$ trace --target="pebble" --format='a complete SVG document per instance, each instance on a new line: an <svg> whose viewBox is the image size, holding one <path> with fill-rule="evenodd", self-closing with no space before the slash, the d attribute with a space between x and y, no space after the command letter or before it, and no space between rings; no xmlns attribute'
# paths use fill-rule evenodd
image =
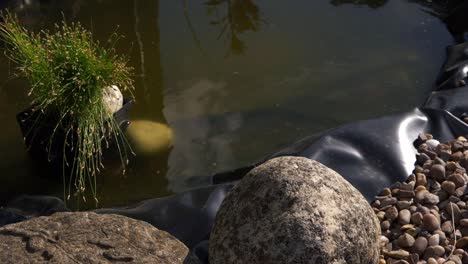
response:
<svg viewBox="0 0 468 264"><path fill-rule="evenodd" d="M441 185L442 190L446 191L447 193L452 194L455 192L456 188L456 186L454 182L448 181L444 181Z"/></svg>
<svg viewBox="0 0 468 264"><path fill-rule="evenodd" d="M381 225L382 235L380 240L381 252L379 264L396 264L400 263L417 264L457 264L468 263L468 190L467 186L468 178L467 172L468 166L468 142L464 136L446 143L441 143L428 134L421 134L415 143L418 152L416 166L405 182L396 182L388 188L383 189L371 204Z"/></svg>
<svg viewBox="0 0 468 264"><path fill-rule="evenodd" d="M422 255L427 247L428 246L428 242L426 238L424 237L420 237L416 238L416 239L412 249L412 252L416 253L420 255Z"/></svg>
<svg viewBox="0 0 468 264"><path fill-rule="evenodd" d="M428 245L430 246L434 246L439 245L440 240L440 236L437 234L433 234L435 235L430 236L428 240Z"/></svg>
<svg viewBox="0 0 468 264"><path fill-rule="evenodd" d="M408 209L404 209L400 211L398 216L398 220L401 225L405 225L410 223L411 213Z"/></svg>
<svg viewBox="0 0 468 264"><path fill-rule="evenodd" d="M411 219L411 223L418 225L421 225L422 223L423 217L422 213L418 212L416 212L412 214Z"/></svg>
<svg viewBox="0 0 468 264"><path fill-rule="evenodd" d="M441 143L437 140L433 139L430 139L425 142L428 147L434 149L438 148L436 147Z"/></svg>
<svg viewBox="0 0 468 264"><path fill-rule="evenodd" d="M381 207L385 207L389 205L393 205L397 203L398 202L397 198L392 197L390 198L386 198L382 200L381 199L380 205Z"/></svg>
<svg viewBox="0 0 468 264"><path fill-rule="evenodd" d="M445 173L446 173L444 165L436 164L432 166L430 170L430 175L435 179L439 181L443 181L445 178Z"/></svg>
<svg viewBox="0 0 468 264"><path fill-rule="evenodd" d="M403 247L412 247L414 245L415 241L414 237L406 233L405 233L398 238L396 242L398 246Z"/></svg>
<svg viewBox="0 0 468 264"><path fill-rule="evenodd" d="M460 248L465 249L468 245L468 236L466 236L458 240L456 244L456 248Z"/></svg>
<svg viewBox="0 0 468 264"><path fill-rule="evenodd" d="M466 219L461 219L459 223L460 223L460 225L464 227L468 227L468 218Z"/></svg>
<svg viewBox="0 0 468 264"><path fill-rule="evenodd" d="M386 211L385 216L390 222L398 218L399 213L397 209L395 208L397 207L391 207Z"/></svg>
<svg viewBox="0 0 468 264"><path fill-rule="evenodd" d="M452 222L450 220L448 221L443 222L441 226L441 230L446 233L449 234L453 233L453 231L454 231L452 226Z"/></svg>
<svg viewBox="0 0 468 264"><path fill-rule="evenodd" d="M425 186L427 183L426 175L422 173L416 173L416 186Z"/></svg>
<svg viewBox="0 0 468 264"><path fill-rule="evenodd" d="M446 179L452 182L456 185L456 188L458 188L464 185L465 184L465 180L463 176L460 174L453 174Z"/></svg>
<svg viewBox="0 0 468 264"><path fill-rule="evenodd" d="M401 249L399 250L385 252L384 250L384 255L390 258L397 259L407 259L405 258L409 257L409 252L405 250Z"/></svg>
<svg viewBox="0 0 468 264"><path fill-rule="evenodd" d="M427 229L427 230L431 232L436 230L440 228L440 223L438 219L432 214L425 214L423 217L423 227Z"/></svg>

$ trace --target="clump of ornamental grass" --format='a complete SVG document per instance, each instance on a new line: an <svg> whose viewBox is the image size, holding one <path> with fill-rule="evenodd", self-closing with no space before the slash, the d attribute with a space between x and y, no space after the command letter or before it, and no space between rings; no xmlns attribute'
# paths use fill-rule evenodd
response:
<svg viewBox="0 0 468 264"><path fill-rule="evenodd" d="M31 32L20 25L16 16L8 12L2 14L3 22L0 26L0 35L5 43L5 53L10 60L16 63L17 76L24 78L29 82L30 88L28 95L32 98L32 104L36 105L42 115L54 115L53 129L47 144L48 151L58 138L57 134L61 131L65 134L65 140L58 143L63 145L63 160L64 194L67 201L73 194L85 200L85 191L89 187L97 205L96 178L103 165L102 161L103 149L112 144L116 145L124 168L128 161L128 154L131 150L126 139L112 113L106 107L103 101L103 89L111 85L116 85L123 91L133 91L132 68L127 65L128 59L124 56L117 54L114 48L115 43L120 37L114 33L104 45L94 40L91 33L78 23L66 23L56 24L53 31L47 31ZM72 153L71 158L67 158L67 150Z"/></svg>

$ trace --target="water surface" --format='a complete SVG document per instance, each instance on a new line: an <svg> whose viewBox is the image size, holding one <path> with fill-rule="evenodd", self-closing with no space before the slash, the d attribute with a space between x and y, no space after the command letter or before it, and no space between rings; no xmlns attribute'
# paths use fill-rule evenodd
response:
<svg viewBox="0 0 468 264"><path fill-rule="evenodd" d="M403 0L353 1L210 0L206 1L108 0L43 1L25 0L4 4L19 13L22 22L31 28L48 28L63 17L70 21L79 21L92 30L98 40L104 41L115 29L126 37L119 42L118 51L131 55L131 63L136 69L136 100L131 112L132 120L148 120L165 123L173 129L174 137L170 151L149 156L136 156L125 176L121 176L118 166L110 164L106 172L101 175L99 194L102 206L120 205L147 198L162 196L208 184L206 176L254 162L305 136L312 135L347 122L405 111L419 105L428 93L444 58L444 47L453 41L440 21L423 10L421 5ZM30 99L25 96L28 86L23 80L11 79L11 66L3 56L0 62L0 78L3 84L0 94L0 121L3 127L0 137L0 192L7 196L17 193L30 193L62 196L62 186L39 176L46 173L27 156L15 118L16 113L27 107Z"/></svg>

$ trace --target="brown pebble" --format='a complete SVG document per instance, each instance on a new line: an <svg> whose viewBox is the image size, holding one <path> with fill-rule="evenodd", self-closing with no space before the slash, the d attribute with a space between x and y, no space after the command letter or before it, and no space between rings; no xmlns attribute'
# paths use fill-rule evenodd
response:
<svg viewBox="0 0 468 264"><path fill-rule="evenodd" d="M434 254L439 257L443 256L445 253L445 248L439 245L435 246L434 247Z"/></svg>
<svg viewBox="0 0 468 264"><path fill-rule="evenodd" d="M452 161L448 162L447 161L446 167L448 170L453 171L457 168L457 163Z"/></svg>
<svg viewBox="0 0 468 264"><path fill-rule="evenodd" d="M437 234L433 234L435 235L430 236L428 240L428 245L430 246L434 246L439 245L440 241L440 236Z"/></svg>
<svg viewBox="0 0 468 264"><path fill-rule="evenodd" d="M397 203L397 207L399 210L408 209L409 209L412 203L411 201L398 201Z"/></svg>
<svg viewBox="0 0 468 264"><path fill-rule="evenodd" d="M428 246L428 242L426 238L424 237L418 237L415 241L414 246L413 244L412 252L416 253L420 255L422 255L427 247Z"/></svg>
<svg viewBox="0 0 468 264"><path fill-rule="evenodd" d="M460 223L461 226L468 227L468 218L464 219L461 219L459 223Z"/></svg>
<svg viewBox="0 0 468 264"><path fill-rule="evenodd" d="M460 248L465 249L468 245L468 236L466 236L458 240L456 244L456 248Z"/></svg>
<svg viewBox="0 0 468 264"><path fill-rule="evenodd" d="M392 197L388 197L390 198L385 198L381 200L381 204L380 202L381 207L386 207L384 206L392 205L396 204L398 200L396 199L398 198Z"/></svg>
<svg viewBox="0 0 468 264"><path fill-rule="evenodd" d="M434 215L430 214L426 214L423 218L423 227L427 229L428 231L432 232L440 228L440 223L438 219Z"/></svg>
<svg viewBox="0 0 468 264"><path fill-rule="evenodd" d="M442 190L446 191L447 193L452 194L455 192L456 188L456 187L455 183L454 183L450 181L444 181L441 185Z"/></svg>
<svg viewBox="0 0 468 264"><path fill-rule="evenodd" d="M391 195L391 190L388 188L384 188L379 195L380 196L387 196Z"/></svg>
<svg viewBox="0 0 468 264"><path fill-rule="evenodd" d="M401 259L407 259L405 258L409 257L409 252L405 250L401 249L399 250L391 251L385 252L385 251L383 252L384 256L391 258L400 260Z"/></svg>
<svg viewBox="0 0 468 264"><path fill-rule="evenodd" d="M464 175L458 174L452 174L446 179L452 182L456 185L456 188L458 188L464 185L465 184L465 180L463 176Z"/></svg>
<svg viewBox="0 0 468 264"><path fill-rule="evenodd" d="M400 211L398 216L398 220L401 225L405 225L410 223L411 214L409 210L408 209L404 209Z"/></svg>
<svg viewBox="0 0 468 264"><path fill-rule="evenodd" d="M448 234L454 233L453 232L452 222L450 221L446 221L444 222L443 222L441 226L441 230Z"/></svg>
<svg viewBox="0 0 468 264"><path fill-rule="evenodd" d="M388 220L384 220L386 221L381 222L381 227L382 231L385 231L389 229L390 227L390 222Z"/></svg>
<svg viewBox="0 0 468 264"><path fill-rule="evenodd" d="M419 212L417 212L413 214L412 215L410 220L411 222L412 223L416 225L420 225L421 224L423 219L423 215Z"/></svg>
<svg viewBox="0 0 468 264"><path fill-rule="evenodd" d="M412 190L400 190L398 193L398 197L401 198L413 198L415 196L415 192Z"/></svg>
<svg viewBox="0 0 468 264"><path fill-rule="evenodd" d="M427 183L426 176L422 173L416 173L416 186L425 186Z"/></svg>
<svg viewBox="0 0 468 264"><path fill-rule="evenodd" d="M438 181L443 181L445 178L446 170L445 172L445 167L439 164L436 164L431 167L430 172L431 177L432 177Z"/></svg>
<svg viewBox="0 0 468 264"><path fill-rule="evenodd" d="M402 235L396 240L397 245L401 247L412 247L414 244L415 243L415 239L410 235L406 233Z"/></svg>
<svg viewBox="0 0 468 264"><path fill-rule="evenodd" d="M460 209L459 208L457 204L450 202L450 203L446 205L444 209L448 213L451 218L453 214L453 216L456 223L457 222L462 218L462 214Z"/></svg>

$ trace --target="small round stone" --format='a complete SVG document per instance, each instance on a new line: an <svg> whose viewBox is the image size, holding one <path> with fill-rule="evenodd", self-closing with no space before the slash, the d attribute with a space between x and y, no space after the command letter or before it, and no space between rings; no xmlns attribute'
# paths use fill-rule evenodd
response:
<svg viewBox="0 0 468 264"><path fill-rule="evenodd" d="M440 236L437 234L430 236L428 240L428 245L430 246L434 246L439 245L440 241Z"/></svg>
<svg viewBox="0 0 468 264"><path fill-rule="evenodd" d="M411 217L411 223L415 224L416 225L420 225L422 223L423 217L422 213L418 212L414 213L413 213Z"/></svg>
<svg viewBox="0 0 468 264"><path fill-rule="evenodd" d="M423 227L429 231L432 232L440 228L440 221L432 214L425 214L423 218Z"/></svg>
<svg viewBox="0 0 468 264"><path fill-rule="evenodd" d="M443 247L439 245L433 247L433 251L435 256L440 257L444 255L445 251L444 247Z"/></svg>
<svg viewBox="0 0 468 264"><path fill-rule="evenodd" d="M426 175L422 173L416 173L416 186L425 186L427 183Z"/></svg>
<svg viewBox="0 0 468 264"><path fill-rule="evenodd" d="M461 219L460 221L460 225L464 227L468 227L468 218L464 218L466 219Z"/></svg>
<svg viewBox="0 0 468 264"><path fill-rule="evenodd" d="M425 142L428 147L434 149L441 143L439 141L434 139L429 139L431 140L428 140Z"/></svg>
<svg viewBox="0 0 468 264"><path fill-rule="evenodd" d="M405 233L398 238L396 242L398 246L403 247L412 247L414 245L415 241L414 237L406 233Z"/></svg>
<svg viewBox="0 0 468 264"><path fill-rule="evenodd" d="M390 206L390 208L386 210L385 217L390 221L392 221L398 218L398 214L399 214L397 209L395 209L397 208L392 206L391 208Z"/></svg>
<svg viewBox="0 0 468 264"><path fill-rule="evenodd" d="M454 182L448 181L444 181L441 185L442 190L446 191L447 193L452 194L455 192L456 188L456 186Z"/></svg>
<svg viewBox="0 0 468 264"><path fill-rule="evenodd" d="M454 233L453 232L452 222L449 220L444 222L443 222L441 226L441 230L448 234Z"/></svg>
<svg viewBox="0 0 468 264"><path fill-rule="evenodd" d="M420 237L416 238L416 239L412 249L412 252L416 253L420 255L422 255L427 247L428 246L428 242L426 238L424 237Z"/></svg>
<svg viewBox="0 0 468 264"><path fill-rule="evenodd" d="M439 164L436 164L432 166L430 170L430 175L435 179L439 181L443 181L445 178L446 171L444 166Z"/></svg>
<svg viewBox="0 0 468 264"><path fill-rule="evenodd" d="M458 188L464 185L465 183L465 179L461 174L455 173L451 175L446 179L452 182L456 185L456 188Z"/></svg>
<svg viewBox="0 0 468 264"><path fill-rule="evenodd" d="M388 230L390 227L390 222L387 220L383 221L381 223L381 230L384 231Z"/></svg>
<svg viewBox="0 0 468 264"><path fill-rule="evenodd" d="M408 209L404 209L400 211L398 216L398 220L401 225L405 225L410 223L411 213Z"/></svg>

